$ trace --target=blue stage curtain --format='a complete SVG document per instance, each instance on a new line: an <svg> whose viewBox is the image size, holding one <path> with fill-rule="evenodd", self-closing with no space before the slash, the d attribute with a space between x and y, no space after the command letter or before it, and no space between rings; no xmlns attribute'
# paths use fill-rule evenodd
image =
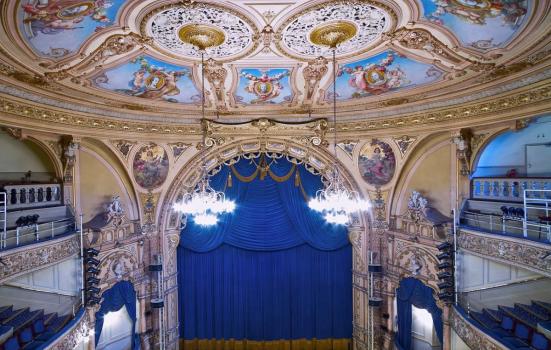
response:
<svg viewBox="0 0 551 350"><path fill-rule="evenodd" d="M102 294L102 301L99 311L95 313L95 343L98 344L102 331L105 315L110 312L116 312L126 305L126 309L132 321L132 328L133 332L132 343L132 350L140 350L140 343L138 335L135 332L135 326L137 318L136 307L136 293L132 283L128 281L120 281Z"/></svg>
<svg viewBox="0 0 551 350"><path fill-rule="evenodd" d="M308 208L306 200L322 187L320 177L310 173L301 165L295 165L284 159L273 160L266 157L266 162L270 163L270 170L261 172L253 162L243 159L231 167L224 166L212 179L212 186L236 201L236 211L221 217L217 226L206 228L195 225L191 217L182 231L178 255L180 322L180 337L187 340L199 339L274 340L289 339L333 339L352 338L352 252L345 227L329 224L317 213ZM228 180L231 173L231 187Z"/></svg>
<svg viewBox="0 0 551 350"><path fill-rule="evenodd" d="M239 339L256 340L352 338L352 282L351 278L352 256L350 245L331 252L319 250L305 244L291 249L268 252L251 251L224 244L210 253L197 253L179 246L178 257L180 318L180 337L186 339Z"/></svg>
<svg viewBox="0 0 551 350"><path fill-rule="evenodd" d="M318 250L336 250L349 244L345 227L328 224L320 215L308 208L304 195L313 196L322 185L320 178L310 173L301 165L295 167L299 177L301 186L296 186L296 172L286 181L277 181L268 175L263 178L259 175L251 182L240 181L236 174L246 177L255 173L257 167L246 160L241 160L233 166L235 172L226 166L212 178L212 186L218 190L225 190L226 196L235 200L237 207L233 213L220 216L219 225L206 228L195 225L192 219L188 220L186 228L182 231L180 245L195 252L205 252L215 249L224 243L240 248L261 251L268 251L286 249L307 243ZM279 159L277 163L271 164L270 169L276 177L288 175L294 165L284 159ZM226 185L229 173L233 174L231 188Z"/></svg>
<svg viewBox="0 0 551 350"><path fill-rule="evenodd" d="M441 344L443 344L443 331L442 310L437 306L432 289L419 280L411 277L409 278L401 279L399 287L396 292L398 321L398 331L397 342L401 349L408 350L412 350L412 305L418 308L425 309L431 314L436 332Z"/></svg>

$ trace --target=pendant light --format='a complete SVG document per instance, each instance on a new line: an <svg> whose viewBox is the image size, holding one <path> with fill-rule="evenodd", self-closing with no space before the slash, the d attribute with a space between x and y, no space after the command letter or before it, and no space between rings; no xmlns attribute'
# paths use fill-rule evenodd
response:
<svg viewBox="0 0 551 350"><path fill-rule="evenodd" d="M206 25L191 24L183 27L179 30L179 36L182 41L192 45L197 48L201 55L202 82L201 87L202 141L202 150L201 179L193 191L185 193L181 202L175 203L173 207L176 211L193 217L195 223L202 226L211 226L217 224L219 215L223 213L231 213L235 208L235 202L231 200L226 199L224 193L216 190L211 187L206 158L206 148L205 143L206 139L205 108L205 79L204 56L206 49L221 45L224 42L225 36L224 32L214 26Z"/></svg>
<svg viewBox="0 0 551 350"><path fill-rule="evenodd" d="M310 35L310 41L317 45L329 47L332 52L333 74L333 122L334 168L328 172L328 181L324 189L318 190L314 198L310 200L308 204L310 208L321 213L328 223L339 225L349 225L350 214L369 209L369 202L361 199L357 192L348 190L344 183L338 167L337 148L337 129L336 116L337 112L336 99L337 94L336 89L337 66L336 61L336 52L338 45L354 37L356 33L356 27L351 23L344 21L338 21L319 26L312 31Z"/></svg>

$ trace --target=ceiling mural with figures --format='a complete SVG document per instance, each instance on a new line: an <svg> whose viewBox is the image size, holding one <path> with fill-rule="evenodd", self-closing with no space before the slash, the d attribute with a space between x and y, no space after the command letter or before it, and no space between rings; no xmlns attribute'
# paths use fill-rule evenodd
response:
<svg viewBox="0 0 551 350"><path fill-rule="evenodd" d="M93 1L73 0L22 0L18 9L18 20L20 29L27 41L38 55L55 59L59 59L76 52L85 41L94 34L114 25L117 14L125 0L97 0Z"/></svg>
<svg viewBox="0 0 551 350"><path fill-rule="evenodd" d="M149 56L139 56L119 66L102 72L93 78L92 82L94 86L121 94L146 100L159 101L164 101L176 103L200 103L200 93L196 88L192 80L192 75L189 67L176 66L156 59Z"/></svg>
<svg viewBox="0 0 551 350"><path fill-rule="evenodd" d="M332 111L333 76L336 72L336 96L341 120L349 121L392 116L406 116L434 105L446 107L500 94L528 83L524 76L527 71L542 80L550 77L547 71L551 25L551 0L360 0L266 0L261 3L245 0L227 2L186 0L15 0L0 2L3 26L0 30L0 93L52 106L70 105L72 110L112 120L117 119L175 123L196 121L201 99L201 52L205 59L204 73L207 116L240 121L248 116L298 120L330 116ZM321 42L336 36L347 36L347 40L335 47L336 71L333 70L333 50ZM202 51L193 43L202 41L216 43ZM19 90L1 88L17 80ZM505 84L502 80L510 73L519 75ZM468 93L473 86L486 93Z"/></svg>
<svg viewBox="0 0 551 350"><path fill-rule="evenodd" d="M439 80L443 74L441 70L432 65L418 62L391 51L387 51L361 61L345 64L338 68L337 75L337 99L355 99L365 97L371 95L379 95L389 92L401 89L430 83ZM326 100L332 101L332 83L326 95Z"/></svg>
<svg viewBox="0 0 551 350"><path fill-rule="evenodd" d="M287 102L292 102L293 96L293 91L290 85L290 81L291 69L284 68L272 69L267 69L248 68L239 70L239 82L235 97L237 103L250 104L275 104Z"/></svg>
<svg viewBox="0 0 551 350"><path fill-rule="evenodd" d="M444 26L453 32L464 45L477 49L486 50L501 47L514 37L523 24L529 9L529 2L525 0L422 0L422 4L425 18L433 23Z"/></svg>

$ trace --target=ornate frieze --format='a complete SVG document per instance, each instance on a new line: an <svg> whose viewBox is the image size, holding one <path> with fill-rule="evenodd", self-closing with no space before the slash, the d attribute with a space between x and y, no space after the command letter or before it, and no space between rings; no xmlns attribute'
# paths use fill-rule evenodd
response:
<svg viewBox="0 0 551 350"><path fill-rule="evenodd" d="M513 265L539 273L551 277L551 247L548 245L534 242L520 238L516 238L492 235L479 232L475 232L461 228L458 235L457 243L459 248L479 256L499 261L508 264Z"/></svg>
<svg viewBox="0 0 551 350"><path fill-rule="evenodd" d="M37 269L44 268L48 266L65 260L79 253L80 252L78 236L75 234L42 243L37 243L33 245L0 252L0 283L16 277L20 275Z"/></svg>
<svg viewBox="0 0 551 350"><path fill-rule="evenodd" d="M412 49L422 50L439 57L454 64L462 63L464 59L433 36L428 30L417 28L413 29L402 27L395 31L384 35L386 37L391 40L396 40L401 46Z"/></svg>
<svg viewBox="0 0 551 350"><path fill-rule="evenodd" d="M451 309L450 320L450 324L452 328L471 350L499 350L508 349L508 348L481 331L468 321L455 309Z"/></svg>

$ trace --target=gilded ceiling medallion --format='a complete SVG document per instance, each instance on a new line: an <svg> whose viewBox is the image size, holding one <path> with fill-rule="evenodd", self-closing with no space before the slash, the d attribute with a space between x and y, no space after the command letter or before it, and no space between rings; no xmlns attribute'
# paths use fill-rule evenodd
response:
<svg viewBox="0 0 551 350"><path fill-rule="evenodd" d="M355 25L346 21L339 21L331 23L323 24L313 29L309 36L311 42L316 45L323 46L327 46L331 48L335 48L339 45L353 38L357 33L357 29Z"/></svg>
<svg viewBox="0 0 551 350"><path fill-rule="evenodd" d="M243 56L256 47L253 38L256 32L253 23L235 11L204 3L196 3L190 6L184 6L176 4L157 9L145 17L142 29L146 36L151 37L157 46L171 56L182 58L200 58L197 47L204 47L208 56L218 60L233 59Z"/></svg>
<svg viewBox="0 0 551 350"><path fill-rule="evenodd" d="M280 48L291 56L298 58L309 58L323 56L329 53L329 48L337 42L336 54L340 56L353 54L363 51L378 40L383 33L390 29L392 22L393 15L390 9L378 4L365 1L339 1L321 5L290 18L282 27L283 29L278 33L281 38Z"/></svg>
<svg viewBox="0 0 551 350"><path fill-rule="evenodd" d="M185 25L179 29L178 34L179 38L184 42L195 46L202 50L213 47L219 46L223 44L225 40L225 35L223 31L214 26L198 24L189 24Z"/></svg>

